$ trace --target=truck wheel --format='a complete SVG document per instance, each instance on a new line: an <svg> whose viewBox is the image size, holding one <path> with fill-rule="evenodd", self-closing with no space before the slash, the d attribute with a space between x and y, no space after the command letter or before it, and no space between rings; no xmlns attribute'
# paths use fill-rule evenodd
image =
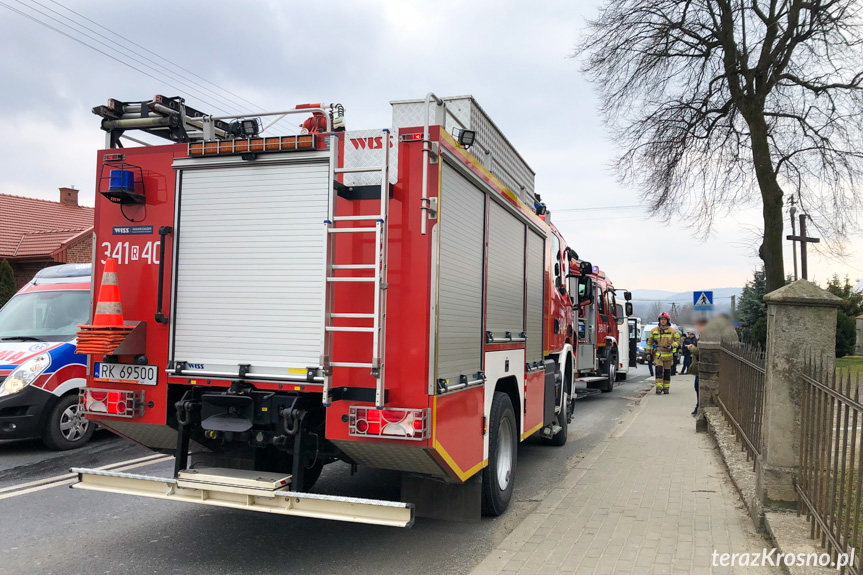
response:
<svg viewBox="0 0 863 575"><path fill-rule="evenodd" d="M557 415L555 419L561 430L556 434L549 438L541 437L541 442L546 445L555 446L559 447L566 444L568 437L568 418L569 401L568 397L564 397L564 407Z"/></svg>
<svg viewBox="0 0 863 575"><path fill-rule="evenodd" d="M506 510L511 499L514 488L518 441L516 419L510 398L506 393L495 392L491 406L489 432L489 463L482 473L482 511L484 515L499 516Z"/></svg>
<svg viewBox="0 0 863 575"><path fill-rule="evenodd" d="M616 350L613 348L607 352L607 365L606 369L607 381L605 382L605 386L602 390L602 392L609 392L613 391L616 379L616 371L618 359Z"/></svg>
<svg viewBox="0 0 863 575"><path fill-rule="evenodd" d="M50 411L42 435L42 441L49 449L58 450L67 450L77 448L87 443L93 435L95 424L85 418L78 405L78 393L72 393L60 398Z"/></svg>
<svg viewBox="0 0 863 575"><path fill-rule="evenodd" d="M319 478L324 467L322 462L318 461L311 467L305 469L303 476L303 485L300 490L305 493L310 492L312 488Z"/></svg>

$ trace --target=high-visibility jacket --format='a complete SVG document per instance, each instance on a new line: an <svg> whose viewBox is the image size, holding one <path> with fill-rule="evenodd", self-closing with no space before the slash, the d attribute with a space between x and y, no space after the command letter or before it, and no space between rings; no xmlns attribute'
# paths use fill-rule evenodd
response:
<svg viewBox="0 0 863 575"><path fill-rule="evenodd" d="M673 328L669 326L664 327L658 326L651 331L647 341L647 348L656 350L652 353L659 357L672 357L678 348L680 337L679 333Z"/></svg>

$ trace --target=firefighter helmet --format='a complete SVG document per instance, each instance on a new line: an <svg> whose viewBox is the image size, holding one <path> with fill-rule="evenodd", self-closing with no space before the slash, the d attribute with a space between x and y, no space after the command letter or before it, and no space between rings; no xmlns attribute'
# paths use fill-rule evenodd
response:
<svg viewBox="0 0 863 575"><path fill-rule="evenodd" d="M659 313L658 320L660 320L664 318L668 321L669 325L671 323L669 314L665 312Z"/></svg>

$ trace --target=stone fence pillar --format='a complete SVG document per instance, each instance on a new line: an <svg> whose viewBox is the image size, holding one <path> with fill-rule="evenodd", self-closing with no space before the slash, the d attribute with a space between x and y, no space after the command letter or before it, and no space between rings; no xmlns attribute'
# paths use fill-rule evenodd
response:
<svg viewBox="0 0 863 575"><path fill-rule="evenodd" d="M762 445L756 468L756 498L763 508L796 508L797 497L794 487L798 471L800 450L801 401L805 384L799 374L803 368L809 353L814 353L828 362L828 369L835 364L835 341L837 309L842 300L806 280L799 280L764 296L767 307L767 325L766 372L762 426Z"/></svg>
<svg viewBox="0 0 863 575"><path fill-rule="evenodd" d="M721 341L738 342L738 335L727 317L719 316L713 319L704 327L698 342L698 364L699 392L698 396L699 408L696 420L696 432L706 432L708 428L704 412L704 408L715 408L719 406L716 400L719 382L719 368L721 351L720 347Z"/></svg>

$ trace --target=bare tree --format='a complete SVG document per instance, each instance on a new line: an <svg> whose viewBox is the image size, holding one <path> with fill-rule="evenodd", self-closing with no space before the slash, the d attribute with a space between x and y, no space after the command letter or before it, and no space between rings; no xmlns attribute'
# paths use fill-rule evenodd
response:
<svg viewBox="0 0 863 575"><path fill-rule="evenodd" d="M849 231L856 229L861 195L855 184L863 166L863 111L860 7L857 0L605 0L597 18L588 22L587 34L575 55L583 57L583 70L598 86L604 118L621 150L615 166L622 182L637 186L653 212L668 218L679 212L706 237L717 217L760 199L763 216L763 233L758 255L764 261L768 291L785 285L783 258L783 196L786 191L796 196L823 236L838 247Z"/></svg>
<svg viewBox="0 0 863 575"><path fill-rule="evenodd" d="M662 302L657 300L652 303L650 309L650 319L647 320L648 322L655 321L659 314L665 311L664 306Z"/></svg>

